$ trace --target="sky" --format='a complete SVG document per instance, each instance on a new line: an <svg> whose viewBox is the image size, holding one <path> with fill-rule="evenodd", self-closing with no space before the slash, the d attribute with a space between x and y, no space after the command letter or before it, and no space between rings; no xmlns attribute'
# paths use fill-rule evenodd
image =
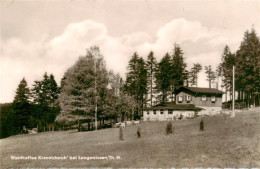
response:
<svg viewBox="0 0 260 169"><path fill-rule="evenodd" d="M152 0L131 1L121 0L51 0L22 1L16 0L1 0L0 5L1 9L0 30L0 103L12 102L19 83L23 77L27 80L29 87L33 85L35 80L41 80L45 72L53 74L58 84L67 69L75 63L79 56L84 56L87 49L94 45L99 46L106 62L107 68L124 77L127 71L128 62L135 51L145 59L152 50L158 62L167 52L172 54L174 44L178 42L184 53L185 61L190 69L194 63L199 63L203 66L212 65L214 70L220 62L224 47L228 45L233 53L238 49L245 31L254 28L259 36L260 32L260 1L250 0L206 0L202 1L196 0ZM204 69L199 75L198 87L208 87Z"/></svg>

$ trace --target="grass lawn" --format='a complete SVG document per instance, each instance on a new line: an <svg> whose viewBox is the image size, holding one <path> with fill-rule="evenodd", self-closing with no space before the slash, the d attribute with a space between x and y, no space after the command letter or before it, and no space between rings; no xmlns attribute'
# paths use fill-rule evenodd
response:
<svg viewBox="0 0 260 169"><path fill-rule="evenodd" d="M140 124L142 137L137 139L137 126L129 126L124 129L124 141L119 140L119 128L106 129L95 132L86 132L68 131L50 132L28 135L19 135L0 140L0 150L1 168L15 167L13 168L22 167L44 168L51 167L113 167L147 167L151 168L166 167L228 167L243 168L260 167L260 110L256 111L249 111L237 113L235 118L229 118L222 116L203 117L205 129L203 132L199 131L199 124L201 117L189 120L173 121L174 133L170 135L165 135L165 130L167 122L143 122ZM91 160L26 160L11 160L10 155L17 156L81 156L85 157L92 156L120 156L120 159L99 160L95 159Z"/></svg>

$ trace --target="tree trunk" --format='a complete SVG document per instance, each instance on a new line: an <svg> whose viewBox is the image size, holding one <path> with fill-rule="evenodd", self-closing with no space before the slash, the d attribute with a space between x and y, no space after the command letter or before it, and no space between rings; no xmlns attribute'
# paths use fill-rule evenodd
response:
<svg viewBox="0 0 260 169"><path fill-rule="evenodd" d="M225 97L226 95L225 99L226 104L227 102L227 90L225 92Z"/></svg>
<svg viewBox="0 0 260 169"><path fill-rule="evenodd" d="M78 132L80 132L80 120L78 118Z"/></svg>
<svg viewBox="0 0 260 169"><path fill-rule="evenodd" d="M152 84L153 80L152 82L153 78L153 73L151 73L151 82L150 86L151 84L150 89L150 93L151 91L150 95L151 103L150 107L152 107L153 103L152 101L153 97L152 99L153 93Z"/></svg>

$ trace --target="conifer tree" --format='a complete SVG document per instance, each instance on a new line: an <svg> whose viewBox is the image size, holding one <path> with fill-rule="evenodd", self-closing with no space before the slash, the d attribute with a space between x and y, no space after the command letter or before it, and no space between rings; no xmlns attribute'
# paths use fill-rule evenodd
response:
<svg viewBox="0 0 260 169"><path fill-rule="evenodd" d="M234 64L235 66L235 57L231 52L228 46L226 45L223 52L220 67L221 65L221 68L223 76L222 83L223 81L223 87L225 87L226 95L226 99L227 97L227 92L231 92L232 90L232 68ZM227 102L227 99L226 100Z"/></svg>
<svg viewBox="0 0 260 169"><path fill-rule="evenodd" d="M139 118L140 114L137 113L140 112L141 112L143 107L144 107L145 101L146 103L145 97L147 93L147 71L145 67L145 63L143 59L144 58L139 57L137 53L135 52L129 62L128 68L128 72L126 76L125 89L126 93L134 98L134 99L138 105L138 109L135 112L135 118Z"/></svg>
<svg viewBox="0 0 260 169"><path fill-rule="evenodd" d="M150 106L153 106L153 104L155 101L155 89L154 91L155 85L155 73L157 64L156 59L154 56L153 52L151 51L148 56L147 59L146 63L147 77L147 84L149 99L148 101L150 102Z"/></svg>
<svg viewBox="0 0 260 169"><path fill-rule="evenodd" d="M12 105L15 115L16 127L20 133L23 129L23 127L24 125L27 129L29 125L29 121L28 120L31 114L31 107L29 99L30 99L30 95L31 95L29 87L27 86L27 82L24 77L20 82L17 89L16 90L16 94Z"/></svg>
<svg viewBox="0 0 260 169"><path fill-rule="evenodd" d="M216 77L215 73L212 68L210 64L209 66L205 66L205 72L207 75L207 80L209 83L209 88L211 88L212 81L213 82L216 78Z"/></svg>
<svg viewBox="0 0 260 169"><path fill-rule="evenodd" d="M252 28L251 32L247 31L244 34L244 38L240 45L239 49L236 53L236 60L237 58L236 67L236 88L241 90L243 95L244 93L245 95L245 100L248 105L250 104L254 104L259 105L260 100L259 96L260 92L259 85L260 87L260 42L259 37L257 37L256 31Z"/></svg>
<svg viewBox="0 0 260 169"><path fill-rule="evenodd" d="M194 66L192 67L190 72L189 73L189 81L191 86L196 85L194 86L198 87L198 74L202 69L202 68L201 64L197 63L192 65Z"/></svg>
<svg viewBox="0 0 260 169"><path fill-rule="evenodd" d="M173 101L175 90L176 90L182 86L186 85L187 87L188 85L188 72L186 69L187 65L184 61L183 52L180 46L181 45L175 44L174 46L173 53L171 61L172 69L169 73L171 74L170 82L171 84L171 92L170 90L171 97L171 101Z"/></svg>
<svg viewBox="0 0 260 169"><path fill-rule="evenodd" d="M172 98L173 100L173 96L176 89L180 88L180 87L185 85L185 81L187 84L188 76L188 72L186 69L187 65L184 61L183 52L181 48L178 44L175 44L174 47L172 58L172 71L170 72L168 72L172 74L172 77L170 78L171 84L171 90Z"/></svg>
<svg viewBox="0 0 260 169"><path fill-rule="evenodd" d="M46 126L49 126L50 129L50 124L54 122L56 116L59 112L59 108L57 100L60 90L52 74L49 77L47 73L45 73L42 80L40 81L36 81L32 90L34 107L33 115L36 119L38 123L38 127L41 122L44 128L43 130L46 130Z"/></svg>
<svg viewBox="0 0 260 169"><path fill-rule="evenodd" d="M161 94L157 95L160 97L157 99L161 101L159 102L167 102L167 97L171 91L171 81L172 75L171 73L173 70L171 62L171 60L170 56L167 52L166 54L161 60L158 64L158 67L155 74L156 82L156 90Z"/></svg>

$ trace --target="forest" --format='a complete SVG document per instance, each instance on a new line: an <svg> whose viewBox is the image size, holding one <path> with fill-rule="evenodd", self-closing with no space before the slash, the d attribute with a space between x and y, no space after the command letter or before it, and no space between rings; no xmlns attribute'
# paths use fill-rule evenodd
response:
<svg viewBox="0 0 260 169"><path fill-rule="evenodd" d="M228 103L232 95L232 67L235 66L235 83L236 103L242 103L244 107L259 106L260 102L260 40L255 30L253 28L249 31L245 31L244 36L237 51L232 52L227 44L223 49L221 61L215 71L211 65L201 65L198 61L188 70L184 55L185 51L182 50L180 45L175 43L171 52L167 53L158 61L152 50L146 57L140 56L137 51L133 53L128 63L126 77L124 78L117 73L107 70L105 60L98 46L89 47L85 56L79 57L76 63L65 72L60 84L58 85L53 74L44 73L42 80L34 82L33 87L29 88L25 78L22 79L16 90L15 96L12 103L5 103L0 105L0 115L1 119L0 138L3 138L21 133L27 133L27 129L37 128L38 132L64 129L68 126L76 125L81 132L80 123L86 123L88 130L94 130L93 122L95 118L95 112L97 112L97 118L99 122L99 128L107 127L106 121L113 122L136 119L140 119L142 115L142 109L163 102L174 102L174 92L181 86L189 86L198 87L198 75L202 70L206 74L208 83L210 88L215 84L221 82L224 94L224 103Z"/></svg>

